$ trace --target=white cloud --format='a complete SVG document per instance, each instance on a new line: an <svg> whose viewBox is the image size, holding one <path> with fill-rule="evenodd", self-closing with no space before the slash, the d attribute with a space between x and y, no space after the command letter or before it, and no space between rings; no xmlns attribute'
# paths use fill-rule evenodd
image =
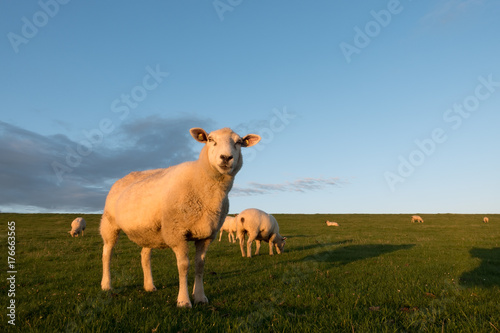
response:
<svg viewBox="0 0 500 333"><path fill-rule="evenodd" d="M244 196L268 194L279 192L303 192L301 193L312 191L323 190L332 186L337 186L342 182L337 178L301 178L303 179L298 179L292 182L287 182L279 184L265 184L253 182L248 183L247 187L234 186L230 194L232 196Z"/></svg>

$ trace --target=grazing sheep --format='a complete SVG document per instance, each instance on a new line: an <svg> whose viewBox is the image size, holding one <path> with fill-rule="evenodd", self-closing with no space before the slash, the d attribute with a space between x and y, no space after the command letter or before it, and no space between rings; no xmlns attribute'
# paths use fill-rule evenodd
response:
<svg viewBox="0 0 500 333"><path fill-rule="evenodd" d="M219 243L221 240L221 238L224 230L228 232L228 238L229 242L236 243L235 234L237 231L236 225L236 221L235 217L229 216L227 216L220 230L219 237Z"/></svg>
<svg viewBox="0 0 500 333"><path fill-rule="evenodd" d="M247 249L247 256L251 258L251 247L252 241L256 240L256 248L255 255L259 255L260 243L262 240L269 243L269 254L273 256L273 245L275 246L278 254L281 254L284 250L286 237L280 236L278 223L274 217L258 209L246 209L237 215L237 236L240 241L240 247L243 258L245 257L244 244L245 238L245 234L248 234Z"/></svg>
<svg viewBox="0 0 500 333"><path fill-rule="evenodd" d="M422 223L424 222L422 218L421 217L417 215L413 215L411 219L411 223L417 222Z"/></svg>
<svg viewBox="0 0 500 333"><path fill-rule="evenodd" d="M70 237L78 237L78 236L81 232L82 238L84 235L84 231L86 227L86 221L81 217L77 217L79 218L76 218L72 221L71 226L72 230L67 232L72 236Z"/></svg>
<svg viewBox="0 0 500 333"><path fill-rule="evenodd" d="M334 226L338 227L340 225L336 222L334 222L326 221L326 225L329 226Z"/></svg>
<svg viewBox="0 0 500 333"><path fill-rule="evenodd" d="M101 285L103 290L111 290L110 262L113 248L117 241L120 231L124 232L130 240L142 247L141 260L144 276L144 290L155 291L151 269L151 248L171 248L176 256L179 275L179 292L177 300L177 307L191 307L187 278L189 263L189 241L194 241L196 249L195 260L195 279L193 291L194 303L209 303L204 291L203 279L204 263L207 249L221 227L229 209L228 193L232 188L235 176L242 166L241 147L250 147L260 142L260 136L252 134L241 137L228 128L217 130L208 134L202 128L191 128L190 133L194 139L205 144L199 155L199 159L167 168L131 173L116 182L108 194L100 226L100 231L104 242L103 251L103 274Z"/></svg>
<svg viewBox="0 0 500 333"><path fill-rule="evenodd" d="M488 217L484 217L483 220L484 223L488 223L489 222L489 218Z"/></svg>

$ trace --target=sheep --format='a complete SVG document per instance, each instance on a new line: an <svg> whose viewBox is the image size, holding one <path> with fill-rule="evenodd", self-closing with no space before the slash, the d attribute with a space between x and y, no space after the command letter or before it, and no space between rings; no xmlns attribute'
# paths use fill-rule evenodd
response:
<svg viewBox="0 0 500 333"><path fill-rule="evenodd" d="M251 247L252 241L256 240L256 248L255 255L259 255L260 243L262 240L269 243L269 254L273 256L273 245L275 246L278 254L281 254L284 250L285 243L287 238L280 235L278 223L274 217L260 210L251 208L243 211L237 216L237 236L240 241L240 246L242 257L245 257L244 243L245 241L245 235L248 234L247 249L247 256L251 258Z"/></svg>
<svg viewBox="0 0 500 333"><path fill-rule="evenodd" d="M488 217L484 217L483 220L484 223L488 223L489 222L489 218Z"/></svg>
<svg viewBox="0 0 500 333"><path fill-rule="evenodd" d="M229 242L236 243L235 234L237 232L236 225L236 221L235 217L229 216L227 216L220 230L219 237L219 241L220 243L222 237L223 231L227 231L228 233L228 238Z"/></svg>
<svg viewBox="0 0 500 333"><path fill-rule="evenodd" d="M68 231L68 232L71 236L72 237L78 237L78 236L81 232L82 238L84 235L84 231L86 227L86 222L82 217L78 217L74 219L71 224L71 231Z"/></svg>
<svg viewBox="0 0 500 333"><path fill-rule="evenodd" d="M417 215L413 215L411 218L411 223L417 222L422 223L424 222L422 218L421 217Z"/></svg>
<svg viewBox="0 0 500 333"><path fill-rule="evenodd" d="M177 307L193 307L188 293L189 241L194 241L196 250L195 261L194 303L209 303L204 291L203 279L204 263L207 250L223 223L229 208L228 194L232 187L236 175L243 165L241 147L251 147L260 141L261 137L252 133L242 138L229 128L220 129L209 133L200 128L192 128L189 133L197 141L204 144L197 160L183 163L163 169L133 172L116 182L109 191L100 225L100 232L103 239L103 273L101 284L103 291L112 289L111 283L110 264L113 248L117 241L120 231L124 232L130 240L142 247L141 260L144 276L144 290L155 291L151 268L151 253L153 248L171 248L176 256L179 278L179 291L177 299Z"/></svg>
<svg viewBox="0 0 500 333"><path fill-rule="evenodd" d="M338 228L339 224L336 222L334 222L326 221L326 225L329 226L337 226Z"/></svg>

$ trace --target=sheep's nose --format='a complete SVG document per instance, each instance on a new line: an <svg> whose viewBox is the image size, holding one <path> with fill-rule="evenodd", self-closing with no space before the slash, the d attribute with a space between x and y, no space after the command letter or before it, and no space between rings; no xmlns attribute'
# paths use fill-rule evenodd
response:
<svg viewBox="0 0 500 333"><path fill-rule="evenodd" d="M220 159L221 158L223 162L227 163L228 162L232 159L233 159L233 156L231 155L227 156L229 155L220 155Z"/></svg>

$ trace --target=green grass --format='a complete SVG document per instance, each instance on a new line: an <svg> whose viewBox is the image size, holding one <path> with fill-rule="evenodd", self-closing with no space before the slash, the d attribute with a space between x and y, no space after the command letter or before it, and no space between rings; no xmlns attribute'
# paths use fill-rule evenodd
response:
<svg viewBox="0 0 500 333"><path fill-rule="evenodd" d="M83 332L216 332L236 331L251 332L271 331L278 332L499 332L500 325L500 215L490 215L490 224L482 224L482 216L449 214L423 215L425 224L411 224L409 215L276 215L282 234L288 237L284 255L269 256L267 244L263 244L260 257L242 258L238 245L228 243L226 233L220 242L214 240L208 252L205 270L205 290L210 303L189 309L177 309L178 277L174 254L170 249L153 251L153 275L158 292L148 293L142 289L143 280L140 259L140 248L122 235L115 249L112 262L113 293L100 291L102 242L98 230L100 215L82 215L87 221L86 237L70 238L67 232L74 215L54 214L0 214L1 225L0 234L4 277L7 270L7 221L16 221L16 330L24 332L52 331ZM0 331L15 329L7 324L8 284L4 282L0 288ZM340 227L325 227L325 219L338 221ZM189 279L191 289L194 275L191 267Z"/></svg>

